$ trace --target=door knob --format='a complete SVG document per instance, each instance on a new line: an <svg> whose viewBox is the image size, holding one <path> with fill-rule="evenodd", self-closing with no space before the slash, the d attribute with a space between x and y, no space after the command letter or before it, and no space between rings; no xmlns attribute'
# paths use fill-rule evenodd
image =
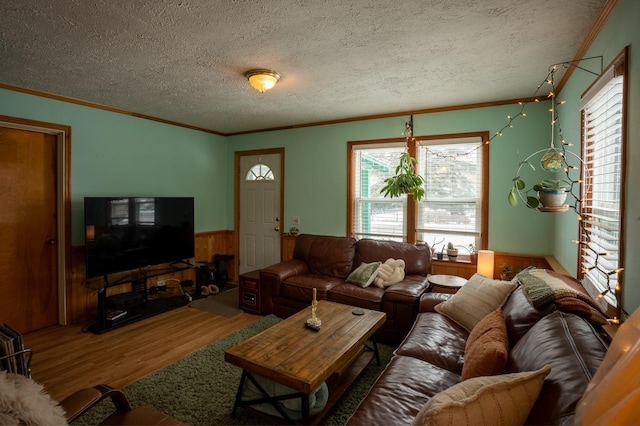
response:
<svg viewBox="0 0 640 426"><path fill-rule="evenodd" d="M46 238L46 243L49 244L55 244L56 242L56 240L52 238L48 238L47 240Z"/></svg>
<svg viewBox="0 0 640 426"><path fill-rule="evenodd" d="M277 227L274 227L275 232L276 231L280 231L280 227L279 226L275 226Z"/></svg>

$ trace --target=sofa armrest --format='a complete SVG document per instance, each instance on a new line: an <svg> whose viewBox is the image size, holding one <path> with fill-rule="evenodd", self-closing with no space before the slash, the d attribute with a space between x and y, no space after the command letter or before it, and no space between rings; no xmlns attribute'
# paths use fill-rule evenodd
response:
<svg viewBox="0 0 640 426"><path fill-rule="evenodd" d="M107 397L111 398L118 412L126 412L132 410L128 400L122 391L110 387L106 385L99 385L92 388L86 388L78 391L64 399L60 404L66 412L66 416L69 423L73 422L76 419L98 403Z"/></svg>
<svg viewBox="0 0 640 426"><path fill-rule="evenodd" d="M296 259L292 259L272 265L260 270L260 280L268 280L275 284L279 284L292 276L308 273L309 269L307 264L304 261Z"/></svg>
<svg viewBox="0 0 640 426"><path fill-rule="evenodd" d="M291 259L272 265L260 270L260 291L261 295L260 306L262 314L272 314L274 311L274 297L279 297L281 293L281 284L290 277L308 273L309 271L308 265L303 261L298 259Z"/></svg>
<svg viewBox="0 0 640 426"><path fill-rule="evenodd" d="M422 295L420 301L419 312L435 312L435 306L442 302L448 300L453 294L443 293L427 292Z"/></svg>

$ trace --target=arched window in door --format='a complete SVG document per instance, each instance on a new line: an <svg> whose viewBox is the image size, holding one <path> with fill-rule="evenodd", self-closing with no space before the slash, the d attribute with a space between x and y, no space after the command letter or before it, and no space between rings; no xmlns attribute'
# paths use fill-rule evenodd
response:
<svg viewBox="0 0 640 426"><path fill-rule="evenodd" d="M265 180L274 181L274 175L271 169L265 164L260 163L251 167L247 173L245 177L245 181L254 181Z"/></svg>

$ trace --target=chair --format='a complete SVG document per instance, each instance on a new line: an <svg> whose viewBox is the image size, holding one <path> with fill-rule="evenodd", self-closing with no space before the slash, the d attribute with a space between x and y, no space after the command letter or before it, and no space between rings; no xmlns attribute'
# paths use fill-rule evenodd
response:
<svg viewBox="0 0 640 426"><path fill-rule="evenodd" d="M58 404L46 393L41 385L22 375L0 371L0 424L60 424L66 422L71 423L94 406L106 398L110 398L115 406L116 410L99 424L106 425L184 425L186 424L150 407L144 406L132 408L126 396L121 390L105 385L99 385L92 388L81 389L63 400ZM11 389L10 393L7 388Z"/></svg>

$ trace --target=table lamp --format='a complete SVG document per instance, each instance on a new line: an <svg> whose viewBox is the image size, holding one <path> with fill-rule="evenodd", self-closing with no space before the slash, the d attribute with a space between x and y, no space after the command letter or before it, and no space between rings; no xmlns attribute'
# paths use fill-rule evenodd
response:
<svg viewBox="0 0 640 426"><path fill-rule="evenodd" d="M494 252L490 250L479 250L478 253L477 269L477 273L489 278L493 279L494 275Z"/></svg>

